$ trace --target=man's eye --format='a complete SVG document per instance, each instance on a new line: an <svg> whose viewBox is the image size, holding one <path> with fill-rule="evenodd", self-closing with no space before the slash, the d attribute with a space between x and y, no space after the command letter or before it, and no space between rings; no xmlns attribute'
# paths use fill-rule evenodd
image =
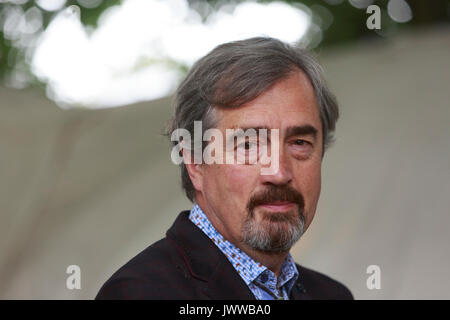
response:
<svg viewBox="0 0 450 320"><path fill-rule="evenodd" d="M245 149L247 150L251 148L252 147L256 146L256 144L251 142L246 142L245 145Z"/></svg>
<svg viewBox="0 0 450 320"><path fill-rule="evenodd" d="M301 160L303 160L308 159L314 150L314 146L312 142L302 139L294 139L290 144L293 156Z"/></svg>
<svg viewBox="0 0 450 320"><path fill-rule="evenodd" d="M256 143L252 142L246 142L241 144L240 143L239 148L243 149L248 150L254 147L256 147Z"/></svg>
<svg viewBox="0 0 450 320"><path fill-rule="evenodd" d="M302 139L298 139L294 141L295 144L301 146L307 145L308 143L308 142Z"/></svg>

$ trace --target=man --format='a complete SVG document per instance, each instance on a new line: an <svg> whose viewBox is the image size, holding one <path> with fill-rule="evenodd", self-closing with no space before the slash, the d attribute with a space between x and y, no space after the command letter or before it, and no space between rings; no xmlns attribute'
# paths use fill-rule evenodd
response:
<svg viewBox="0 0 450 320"><path fill-rule="evenodd" d="M187 196L194 204L190 211L181 212L163 239L150 246L117 271L104 285L98 294L96 299L353 299L352 295L346 287L329 277L296 264L288 252L310 225L315 213L321 187L321 165L324 153L331 140L338 116L337 102L321 78L320 67L305 51L271 38L252 38L218 46L194 65L176 93L174 118L168 133L177 149L173 149L183 161L181 165L182 184ZM205 150L212 142L216 147L210 156L235 160L242 155L245 162L220 162L192 161L194 152L207 158ZM270 134L268 139L263 135L227 135L229 129L251 130ZM205 131L212 128L222 134L205 141ZM175 133L180 128L194 136L193 142ZM261 153L264 144L271 149L270 155ZM200 134L196 128L197 121L201 121L202 127ZM234 145L234 140L244 137L241 144ZM231 147L222 147L231 140ZM263 172L270 166L274 170Z"/></svg>

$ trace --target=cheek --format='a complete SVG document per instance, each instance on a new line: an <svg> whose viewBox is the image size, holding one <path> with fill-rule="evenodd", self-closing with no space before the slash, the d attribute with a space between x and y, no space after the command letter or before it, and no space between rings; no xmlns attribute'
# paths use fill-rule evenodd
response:
<svg viewBox="0 0 450 320"><path fill-rule="evenodd" d="M219 205L226 206L228 210L232 209L236 212L241 212L246 205L253 191L256 186L257 176L254 171L256 171L254 167L243 165L234 165L225 164L221 165L211 165L206 172L205 183L205 194L215 192L215 197Z"/></svg>
<svg viewBox="0 0 450 320"><path fill-rule="evenodd" d="M245 202L247 202L251 195L255 186L257 179L257 175L253 171L251 166L241 165L224 165L225 169L225 175L226 181L223 181L227 188L227 195L233 195L237 199L245 199Z"/></svg>
<svg viewBox="0 0 450 320"><path fill-rule="evenodd" d="M321 189L321 164L315 164L302 169L303 174L298 174L298 178L300 189L304 197L305 203L305 211L306 215L305 219L306 227L308 227L314 217L320 195Z"/></svg>

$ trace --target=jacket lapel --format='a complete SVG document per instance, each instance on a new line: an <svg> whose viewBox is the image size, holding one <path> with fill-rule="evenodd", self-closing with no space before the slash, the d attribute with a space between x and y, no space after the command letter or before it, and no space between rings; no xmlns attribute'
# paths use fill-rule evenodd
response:
<svg viewBox="0 0 450 320"><path fill-rule="evenodd" d="M189 211L182 211L171 228L167 232L167 236L177 248L178 251L182 257L191 276L199 281L200 289L207 299L255 299L253 294L225 256L215 244L197 227L188 219Z"/></svg>
<svg viewBox="0 0 450 320"><path fill-rule="evenodd" d="M297 281L294 285L291 291L289 299L292 300L312 300L312 298L308 292L304 287L301 282Z"/></svg>
<svg viewBox="0 0 450 320"><path fill-rule="evenodd" d="M312 300L312 297L303 283L304 279L304 275L302 271L301 266L297 264L294 265L296 266L298 273L299 271L299 276L293 286L289 296L290 300Z"/></svg>
<svg viewBox="0 0 450 320"><path fill-rule="evenodd" d="M243 280L235 270L230 262L225 258L226 261L220 261L216 266L214 271L211 275L208 282L206 284L203 289L204 294L211 299L229 300L233 299L244 300L254 300L255 298L253 294Z"/></svg>

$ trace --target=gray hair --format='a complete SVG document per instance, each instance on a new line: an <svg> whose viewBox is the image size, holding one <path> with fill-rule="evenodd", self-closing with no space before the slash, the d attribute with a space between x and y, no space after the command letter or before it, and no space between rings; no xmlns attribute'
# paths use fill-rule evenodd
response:
<svg viewBox="0 0 450 320"><path fill-rule="evenodd" d="M315 92L321 119L323 138L324 136L322 155L334 139L333 134L339 114L337 100L327 87L322 75L322 68L305 49L292 46L274 38L264 37L256 37L248 39L226 43L218 46L194 64L176 92L174 102L175 112L168 127L166 134L170 137L173 131L179 128L187 129L193 138L194 126L194 121L202 121L202 131L207 130L215 125L214 111L216 107L227 108L233 108L238 107L256 98L271 87L277 82L286 78L293 72L299 69L303 71L309 79ZM194 203L195 190L190 178L185 164L181 162L181 173L182 187L185 191L187 197ZM179 142L173 141L174 146Z"/></svg>

